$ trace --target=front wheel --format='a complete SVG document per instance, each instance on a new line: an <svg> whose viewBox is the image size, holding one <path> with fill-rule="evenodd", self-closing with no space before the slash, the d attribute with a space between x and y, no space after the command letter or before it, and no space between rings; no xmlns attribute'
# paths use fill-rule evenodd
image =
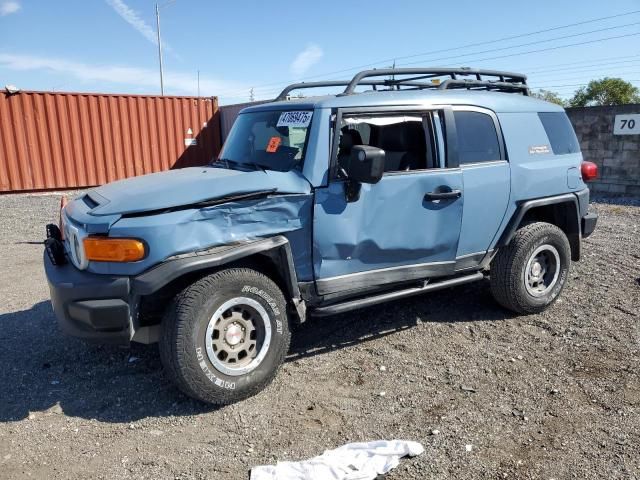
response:
<svg viewBox="0 0 640 480"><path fill-rule="evenodd" d="M241 400L259 392L270 383L283 362L289 346L290 337L284 296L276 284L263 274L247 268L232 268L214 273L197 281L177 295L162 321L162 335L160 345L161 360L171 380L186 394L203 402L215 404L227 404Z"/></svg>
<svg viewBox="0 0 640 480"><path fill-rule="evenodd" d="M570 266L571 254L569 242L563 231L555 225L542 222L535 222L521 227L516 233L510 244L499 251L491 263L490 272L491 291L495 299L503 306L518 313L535 313L543 311L557 299L567 281Z"/></svg>

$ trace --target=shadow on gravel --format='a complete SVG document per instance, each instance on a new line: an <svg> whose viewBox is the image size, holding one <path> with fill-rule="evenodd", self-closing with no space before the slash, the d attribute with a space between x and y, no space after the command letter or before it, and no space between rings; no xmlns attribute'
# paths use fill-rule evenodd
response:
<svg viewBox="0 0 640 480"><path fill-rule="evenodd" d="M617 195L613 194L606 195L602 193L593 192L595 193L591 193L591 201L597 203L626 206L640 206L640 196L623 195L621 194Z"/></svg>
<svg viewBox="0 0 640 480"><path fill-rule="evenodd" d="M312 318L302 325L295 327L290 351L286 361L294 361L298 359L323 354L353 345L381 338L414 327L421 322L450 323L472 321L498 321L516 317L503 309L492 299L487 280L466 285L442 290L330 317Z"/></svg>
<svg viewBox="0 0 640 480"><path fill-rule="evenodd" d="M58 330L50 302L36 303L31 309L0 315L0 404L0 422L21 420L33 413L38 416L61 414L106 422L129 422L148 417L194 415L216 409L191 400L176 389L163 376L157 347L133 344L131 349L111 346L92 345L66 336Z"/></svg>
<svg viewBox="0 0 640 480"><path fill-rule="evenodd" d="M179 416L210 412L217 409L191 400L173 387L163 375L157 347L134 344L129 348L88 344L64 335L58 330L50 303L46 301L34 305L32 309L0 315L0 383L2 390L0 405L0 422L17 421L30 415L56 415L61 414L106 422L129 422L148 417ZM306 323L295 328L288 361L322 354L389 335L415 326L420 322L498 321L511 317L493 301L485 281L331 317L311 319Z"/></svg>

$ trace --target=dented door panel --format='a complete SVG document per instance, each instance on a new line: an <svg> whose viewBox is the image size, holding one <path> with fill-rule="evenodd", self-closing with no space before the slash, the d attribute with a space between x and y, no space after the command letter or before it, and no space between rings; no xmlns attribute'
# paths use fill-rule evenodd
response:
<svg viewBox="0 0 640 480"><path fill-rule="evenodd" d="M451 200L427 201L424 195L442 188L462 191L462 175L460 169L449 169L387 174L376 185L362 185L359 199L351 203L346 201L343 181L332 182L328 188L316 190L314 209L314 271L317 279L322 279L385 268L438 262L453 269L461 226L463 197Z"/></svg>

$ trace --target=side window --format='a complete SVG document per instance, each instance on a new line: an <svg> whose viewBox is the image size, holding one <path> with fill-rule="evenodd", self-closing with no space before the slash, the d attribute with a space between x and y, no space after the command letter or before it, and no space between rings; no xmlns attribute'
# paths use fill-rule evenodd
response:
<svg viewBox="0 0 640 480"><path fill-rule="evenodd" d="M494 122L492 117L484 113L471 111L454 111L454 115L458 145L459 164L461 164L501 160L499 141Z"/></svg>
<svg viewBox="0 0 640 480"><path fill-rule="evenodd" d="M409 115L377 115L373 114L359 115L344 115L340 128L340 138L338 152L338 165L343 167L347 164L353 145L366 145L378 147L385 151L385 172L397 172L428 169L437 167L435 157L430 141L432 137L427 117L418 113Z"/></svg>
<svg viewBox="0 0 640 480"><path fill-rule="evenodd" d="M576 153L580 153L580 146L571 123L565 112L540 112L538 115L542 123L552 148L553 154L558 155Z"/></svg>

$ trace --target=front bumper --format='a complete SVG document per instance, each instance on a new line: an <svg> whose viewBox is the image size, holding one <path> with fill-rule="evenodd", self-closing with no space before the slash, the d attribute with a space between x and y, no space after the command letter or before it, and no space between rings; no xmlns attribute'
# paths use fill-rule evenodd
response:
<svg viewBox="0 0 640 480"><path fill-rule="evenodd" d="M54 311L61 329L66 333L84 340L103 343L128 344L132 338L134 330L132 320L134 312L129 277L99 275L78 270L71 264L55 266L45 251L44 258L44 265Z"/></svg>
<svg viewBox="0 0 640 480"><path fill-rule="evenodd" d="M582 237L585 238L592 234L595 229L597 222L598 218L598 214L595 212L588 212L581 220Z"/></svg>

